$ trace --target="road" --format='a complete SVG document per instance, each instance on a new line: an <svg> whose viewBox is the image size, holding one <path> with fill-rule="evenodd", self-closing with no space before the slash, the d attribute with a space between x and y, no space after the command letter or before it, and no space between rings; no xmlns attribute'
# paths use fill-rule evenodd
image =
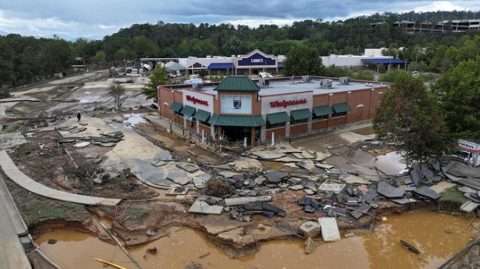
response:
<svg viewBox="0 0 480 269"><path fill-rule="evenodd" d="M15 218L7 208L15 205L9 204L14 202L9 198L8 190L5 185L1 176L0 177L0 198L0 268L5 269L30 269L32 268L28 260L17 234L17 230L14 223L12 222Z"/></svg>

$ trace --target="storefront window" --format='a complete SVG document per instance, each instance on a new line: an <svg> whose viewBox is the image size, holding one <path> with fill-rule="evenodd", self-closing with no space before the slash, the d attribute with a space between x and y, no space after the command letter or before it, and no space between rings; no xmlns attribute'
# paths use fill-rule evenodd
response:
<svg viewBox="0 0 480 269"><path fill-rule="evenodd" d="M304 123L308 122L308 118L306 119L296 120L295 121L292 117L290 121L291 125Z"/></svg>
<svg viewBox="0 0 480 269"><path fill-rule="evenodd" d="M315 120L321 120L328 119L329 115L317 116L316 117L314 113L312 119Z"/></svg>
<svg viewBox="0 0 480 269"><path fill-rule="evenodd" d="M276 128L285 127L286 123L284 123L270 124L267 120L267 123L266 128L269 129Z"/></svg>
<svg viewBox="0 0 480 269"><path fill-rule="evenodd" d="M347 115L347 112L335 113L335 111L332 115L332 117L336 117L345 116Z"/></svg>

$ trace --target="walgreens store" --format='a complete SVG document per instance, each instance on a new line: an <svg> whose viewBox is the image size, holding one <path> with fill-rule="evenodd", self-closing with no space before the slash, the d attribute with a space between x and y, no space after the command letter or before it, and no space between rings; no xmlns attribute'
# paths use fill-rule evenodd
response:
<svg viewBox="0 0 480 269"><path fill-rule="evenodd" d="M190 85L164 85L158 87L159 115L199 135L208 135L213 140L221 138L231 141L242 141L246 138L250 145L256 145L267 142L273 138L286 138L310 135L341 126L359 123L371 119L382 96L389 86L385 84L351 81L347 79L337 80L319 77L276 78L268 80L254 81L246 76L229 76L218 84L211 84L194 88Z"/></svg>

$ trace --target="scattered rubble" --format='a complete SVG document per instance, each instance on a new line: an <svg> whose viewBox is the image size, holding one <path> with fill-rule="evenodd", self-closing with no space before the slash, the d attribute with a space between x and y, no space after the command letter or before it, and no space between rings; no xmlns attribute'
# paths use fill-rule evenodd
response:
<svg viewBox="0 0 480 269"><path fill-rule="evenodd" d="M192 204L188 211L190 213L210 214L218 215L222 213L224 207L220 205L211 205L206 201L200 200L200 198L199 198Z"/></svg>
<svg viewBox="0 0 480 269"><path fill-rule="evenodd" d="M309 221L305 222L299 228L303 235L308 238L314 238L320 235L320 230L321 226L320 226L319 222Z"/></svg>
<svg viewBox="0 0 480 269"><path fill-rule="evenodd" d="M251 203L260 202L266 202L271 201L272 197L270 196L260 196L256 197L245 197L233 198L229 198L225 199L225 205L228 206L243 205Z"/></svg>
<svg viewBox="0 0 480 269"><path fill-rule="evenodd" d="M384 181L380 181L382 182L379 182L377 188L377 192L382 195L389 198L400 198L404 196L405 194L405 190L402 190L404 189L394 187L388 183Z"/></svg>
<svg viewBox="0 0 480 269"><path fill-rule="evenodd" d="M341 239L340 237L340 233L338 227L336 219L331 217L325 217L323 218L319 218L318 221L321 227L321 231L322 237L324 241L336 241Z"/></svg>

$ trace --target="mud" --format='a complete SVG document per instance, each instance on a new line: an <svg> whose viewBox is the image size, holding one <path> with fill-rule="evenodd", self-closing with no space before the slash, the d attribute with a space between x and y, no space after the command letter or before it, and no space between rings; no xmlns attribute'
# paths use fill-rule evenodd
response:
<svg viewBox="0 0 480 269"><path fill-rule="evenodd" d="M154 268L183 268L192 262L199 263L206 268L352 268L353 263L355 268L435 268L469 241L470 237L478 233L468 218L429 212L413 212L389 217L387 222L382 222L376 226L373 233L366 231L352 231L353 236L337 242L319 244L312 254L306 255L304 251L304 242L300 240L279 240L263 243L258 253L237 259L232 259L225 255L223 251L210 242L202 233L188 228L172 227L167 230L168 236L164 237L140 247L131 248L130 252L145 269ZM65 230L58 230L41 235L36 241L44 252L58 264L66 268L103 268L93 260L93 256L105 259L130 268L132 265L119 249L87 234ZM397 241L401 239L409 242L418 247L422 254L416 255L402 248ZM146 254L146 249L154 247L158 248L158 255ZM50 239L56 239L58 243L51 245L46 242ZM467 228L460 232L455 232L467 225Z"/></svg>

